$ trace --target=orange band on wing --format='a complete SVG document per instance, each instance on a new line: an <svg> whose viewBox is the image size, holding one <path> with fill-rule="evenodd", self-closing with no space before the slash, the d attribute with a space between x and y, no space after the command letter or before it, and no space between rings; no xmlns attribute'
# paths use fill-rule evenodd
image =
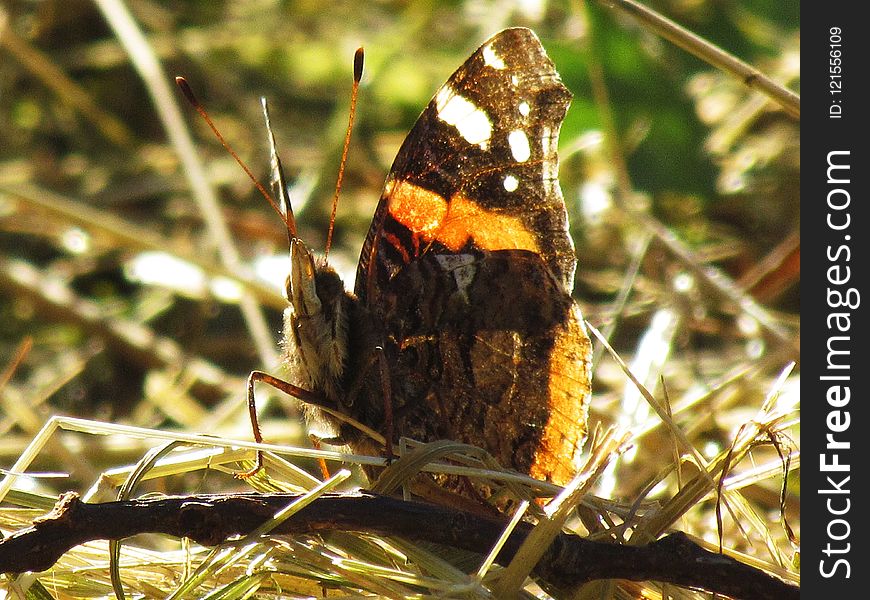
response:
<svg viewBox="0 0 870 600"><path fill-rule="evenodd" d="M394 218L427 242L437 241L453 251L458 251L470 241L478 248L485 250L519 249L540 252L537 240L520 219L486 209L459 193L447 200L439 194L405 181L396 181L387 192L389 199L389 211Z"/></svg>
<svg viewBox="0 0 870 600"><path fill-rule="evenodd" d="M550 354L549 373L549 384L547 392L550 415L544 429L529 473L531 477L550 481L559 485L566 485L580 468L579 458L587 435L588 407L591 395L591 346L579 309L574 304L569 310L567 321L555 331L554 346Z"/></svg>

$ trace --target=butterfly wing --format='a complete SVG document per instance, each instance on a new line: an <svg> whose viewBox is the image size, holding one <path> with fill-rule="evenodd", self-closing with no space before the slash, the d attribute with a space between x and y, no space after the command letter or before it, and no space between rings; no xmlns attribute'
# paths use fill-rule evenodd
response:
<svg viewBox="0 0 870 600"><path fill-rule="evenodd" d="M527 249L538 253L566 290L572 290L576 258L567 227L567 214L558 181L557 143L559 130L571 97L535 34L527 28L513 28L502 31L482 45L440 88L407 136L394 161L361 254L355 287L355 294L368 306L377 306L379 289L410 261L422 255L435 240L455 253L469 246L479 250Z"/></svg>
<svg viewBox="0 0 870 600"><path fill-rule="evenodd" d="M558 178L557 142L559 130L571 97L534 33L525 28L505 29L482 45L444 84L424 110L398 152L361 253L354 294L367 309L388 358L398 434L426 441L445 437L483 446L504 464L538 477L564 483L571 475L585 434L589 386L589 344L580 313L570 296L576 261Z"/></svg>

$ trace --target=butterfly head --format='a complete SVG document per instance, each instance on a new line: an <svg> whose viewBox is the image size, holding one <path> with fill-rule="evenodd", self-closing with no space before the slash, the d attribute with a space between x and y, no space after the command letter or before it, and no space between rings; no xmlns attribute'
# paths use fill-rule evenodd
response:
<svg viewBox="0 0 870 600"><path fill-rule="evenodd" d="M301 383L333 400L340 397L342 379L347 360L348 299L343 283L337 273L323 260L316 259L299 238L293 237L290 241L291 269L287 279L285 293L289 304L284 314L284 356L290 363L296 363L299 368L293 369Z"/></svg>

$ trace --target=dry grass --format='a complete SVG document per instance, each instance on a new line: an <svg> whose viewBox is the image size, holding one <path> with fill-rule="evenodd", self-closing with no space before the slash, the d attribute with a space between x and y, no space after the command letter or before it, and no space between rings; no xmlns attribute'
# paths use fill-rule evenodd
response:
<svg viewBox="0 0 870 600"><path fill-rule="evenodd" d="M592 424L600 433L613 425L628 436L627 452L607 451L610 463L592 487L577 494L566 526L597 539L638 545L675 529L790 581L798 581L799 481L799 299L799 125L770 101L610 12L548 5L541 19L473 2L437 9L408 4L336 3L328 15L315 3L129 3L133 24L147 32L138 45L134 33L117 33L124 16L104 18L117 3L10 2L0 8L0 313L6 370L0 379L0 466L44 475L0 480L0 527L6 535L48 510L59 492L75 489L91 501L111 500L151 450L164 449L127 493L177 494L255 489L320 492L319 456L332 466L380 460L312 450L296 413L277 398L261 408L270 457L266 477L241 484L231 473L252 456L244 403L244 377L252 368L275 368L281 299L279 289L253 274L262 256L284 256L281 226L247 180L167 84L176 73L185 75L235 148L257 173L267 173L267 146L259 112L259 95L268 96L281 151L294 181L302 237L322 246L346 117L353 49L365 42L368 64L331 260L350 274L393 153L430 94L479 42L504 25L523 24L536 28L576 98L561 138L562 180L580 256L576 294L588 320L597 330ZM120 547L120 577L128 594L147 597L452 597L492 597L514 580L533 593L526 566L482 568L484 557L381 537L334 533L322 536L234 540L214 550L155 535L128 540ZM708 35L725 21L745 60L793 88L799 83L797 28L739 8L724 15L673 5L673 17ZM40 589L54 597L102 597L112 592L108 543L75 547L50 572L5 579L9 592ZM704 594L651 583L600 582L579 591L579 598L701 598ZM179 281L143 279L141 266L166 255L189 268ZM531 496L530 481L486 472ZM283 266L271 265L271 278L283 281ZM481 476L482 465L472 461L466 472ZM359 482L358 475L337 484L346 488Z"/></svg>

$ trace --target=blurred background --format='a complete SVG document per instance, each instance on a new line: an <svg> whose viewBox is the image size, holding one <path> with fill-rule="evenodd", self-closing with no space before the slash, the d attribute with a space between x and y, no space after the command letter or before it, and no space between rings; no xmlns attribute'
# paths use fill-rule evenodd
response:
<svg viewBox="0 0 870 600"><path fill-rule="evenodd" d="M10 468L50 415L61 414L104 422L249 439L243 380L252 368L276 372L283 283L287 270L286 237L275 213L171 83L183 74L232 147L263 182L268 180L268 147L259 98L267 97L303 240L318 251L325 242L350 99L353 51L365 46L366 66L329 257L351 287L358 254L395 151L433 93L479 44L503 27L521 25L535 29L574 98L560 137L561 178L579 258L575 294L589 322L599 329L648 390L665 404L699 456L712 460L726 453L743 425L763 414L771 419L768 433L751 439L752 452L730 465L728 484L747 507L737 528L733 512L725 518L727 546L796 569L795 547L781 516L799 533L799 471L791 473L782 503L783 469L797 467L800 304L799 121L769 100L602 3L462 0L440 3L407 2L209 1L6 1L0 4L0 420L0 467ZM635 443L600 482L599 495L619 501L668 501L698 469L597 340L592 425L622 424L636 433ZM792 89L799 92L799 2L659 0L647 4ZM44 493L89 488L106 469L138 461L156 440L65 432L39 452L30 470L69 473L65 479L31 480L27 485ZM288 403L278 398L261 409L264 434L269 442L308 444L301 423ZM715 494L706 494L674 525L716 542ZM228 476L201 474L157 483L164 492L243 488ZM109 24L120 5L144 35L144 46ZM164 87L147 85L133 63L157 60ZM160 115L175 110L181 119L167 125ZM299 463L316 474L315 462ZM184 129L195 146L184 146Z"/></svg>

